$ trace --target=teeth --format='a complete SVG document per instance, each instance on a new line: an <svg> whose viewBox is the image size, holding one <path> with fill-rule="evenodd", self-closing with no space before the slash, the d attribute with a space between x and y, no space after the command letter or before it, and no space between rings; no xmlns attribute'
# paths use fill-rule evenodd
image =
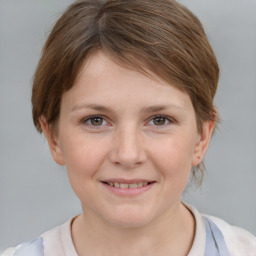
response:
<svg viewBox="0 0 256 256"><path fill-rule="evenodd" d="M113 182L115 183L111 182L106 183L110 186L118 188L126 189L128 188L132 189L139 188L145 186L149 184L149 182L142 182L129 184L123 183Z"/></svg>
<svg viewBox="0 0 256 256"><path fill-rule="evenodd" d="M143 182L139 183L138 182L138 187L142 187L143 186Z"/></svg>
<svg viewBox="0 0 256 256"><path fill-rule="evenodd" d="M124 188L122 189L128 188L129 185L127 184L121 183L120 186L120 188Z"/></svg>
<svg viewBox="0 0 256 256"><path fill-rule="evenodd" d="M137 188L138 187L136 183L134 184L129 184L129 188Z"/></svg>

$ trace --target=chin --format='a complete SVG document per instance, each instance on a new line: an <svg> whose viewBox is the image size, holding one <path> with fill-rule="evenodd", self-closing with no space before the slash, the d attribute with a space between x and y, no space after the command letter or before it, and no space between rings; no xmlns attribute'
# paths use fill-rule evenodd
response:
<svg viewBox="0 0 256 256"><path fill-rule="evenodd" d="M114 226L122 228L137 228L142 227L146 225L151 222L154 218L154 215L153 217L151 212L151 214L144 212L140 209L136 211L129 209L127 209L123 211L116 211L114 216L112 212L110 219L109 217L108 222L112 224Z"/></svg>

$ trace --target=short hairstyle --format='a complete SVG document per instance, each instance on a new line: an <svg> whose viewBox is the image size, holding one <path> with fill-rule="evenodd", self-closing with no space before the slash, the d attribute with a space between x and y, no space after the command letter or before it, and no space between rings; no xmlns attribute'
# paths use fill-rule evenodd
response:
<svg viewBox="0 0 256 256"><path fill-rule="evenodd" d="M53 128L58 123L62 94L71 89L81 66L91 54L100 49L111 58L118 63L147 74L152 73L172 85L189 94L196 114L198 132L202 131L203 122L209 120L216 121L218 117L214 107L213 100L217 87L219 76L219 70L217 61L203 28L197 17L185 7L173 0L80 0L71 5L58 20L54 26L46 42L34 76L32 93L33 121L38 131L42 132L39 120L42 115Z"/></svg>

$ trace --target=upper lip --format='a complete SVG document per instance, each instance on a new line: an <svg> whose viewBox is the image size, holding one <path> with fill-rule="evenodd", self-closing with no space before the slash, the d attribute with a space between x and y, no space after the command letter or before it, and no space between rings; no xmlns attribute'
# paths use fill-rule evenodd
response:
<svg viewBox="0 0 256 256"><path fill-rule="evenodd" d="M154 180L142 179L105 179L107 180L102 180L102 182L113 183L121 183L128 184L141 183L148 182L146 183L153 182L154 182Z"/></svg>

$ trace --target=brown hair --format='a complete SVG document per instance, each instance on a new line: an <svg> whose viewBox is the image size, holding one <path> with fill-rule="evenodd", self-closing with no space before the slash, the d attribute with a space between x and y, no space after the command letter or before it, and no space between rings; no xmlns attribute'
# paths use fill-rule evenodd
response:
<svg viewBox="0 0 256 256"><path fill-rule="evenodd" d="M219 75L219 70L215 55L210 45L200 22L195 15L182 5L173 0L80 0L71 5L59 19L53 28L45 44L34 78L32 95L33 117L34 123L38 131L42 132L39 121L40 116L44 116L47 122L53 126L57 123L60 111L61 98L63 93L71 89L81 66L89 55L100 48L109 56L119 63L146 73L151 72L172 85L189 94L195 110L197 121L198 131L201 132L203 121L210 120L216 121L217 115L213 104L213 100L217 87Z"/></svg>

